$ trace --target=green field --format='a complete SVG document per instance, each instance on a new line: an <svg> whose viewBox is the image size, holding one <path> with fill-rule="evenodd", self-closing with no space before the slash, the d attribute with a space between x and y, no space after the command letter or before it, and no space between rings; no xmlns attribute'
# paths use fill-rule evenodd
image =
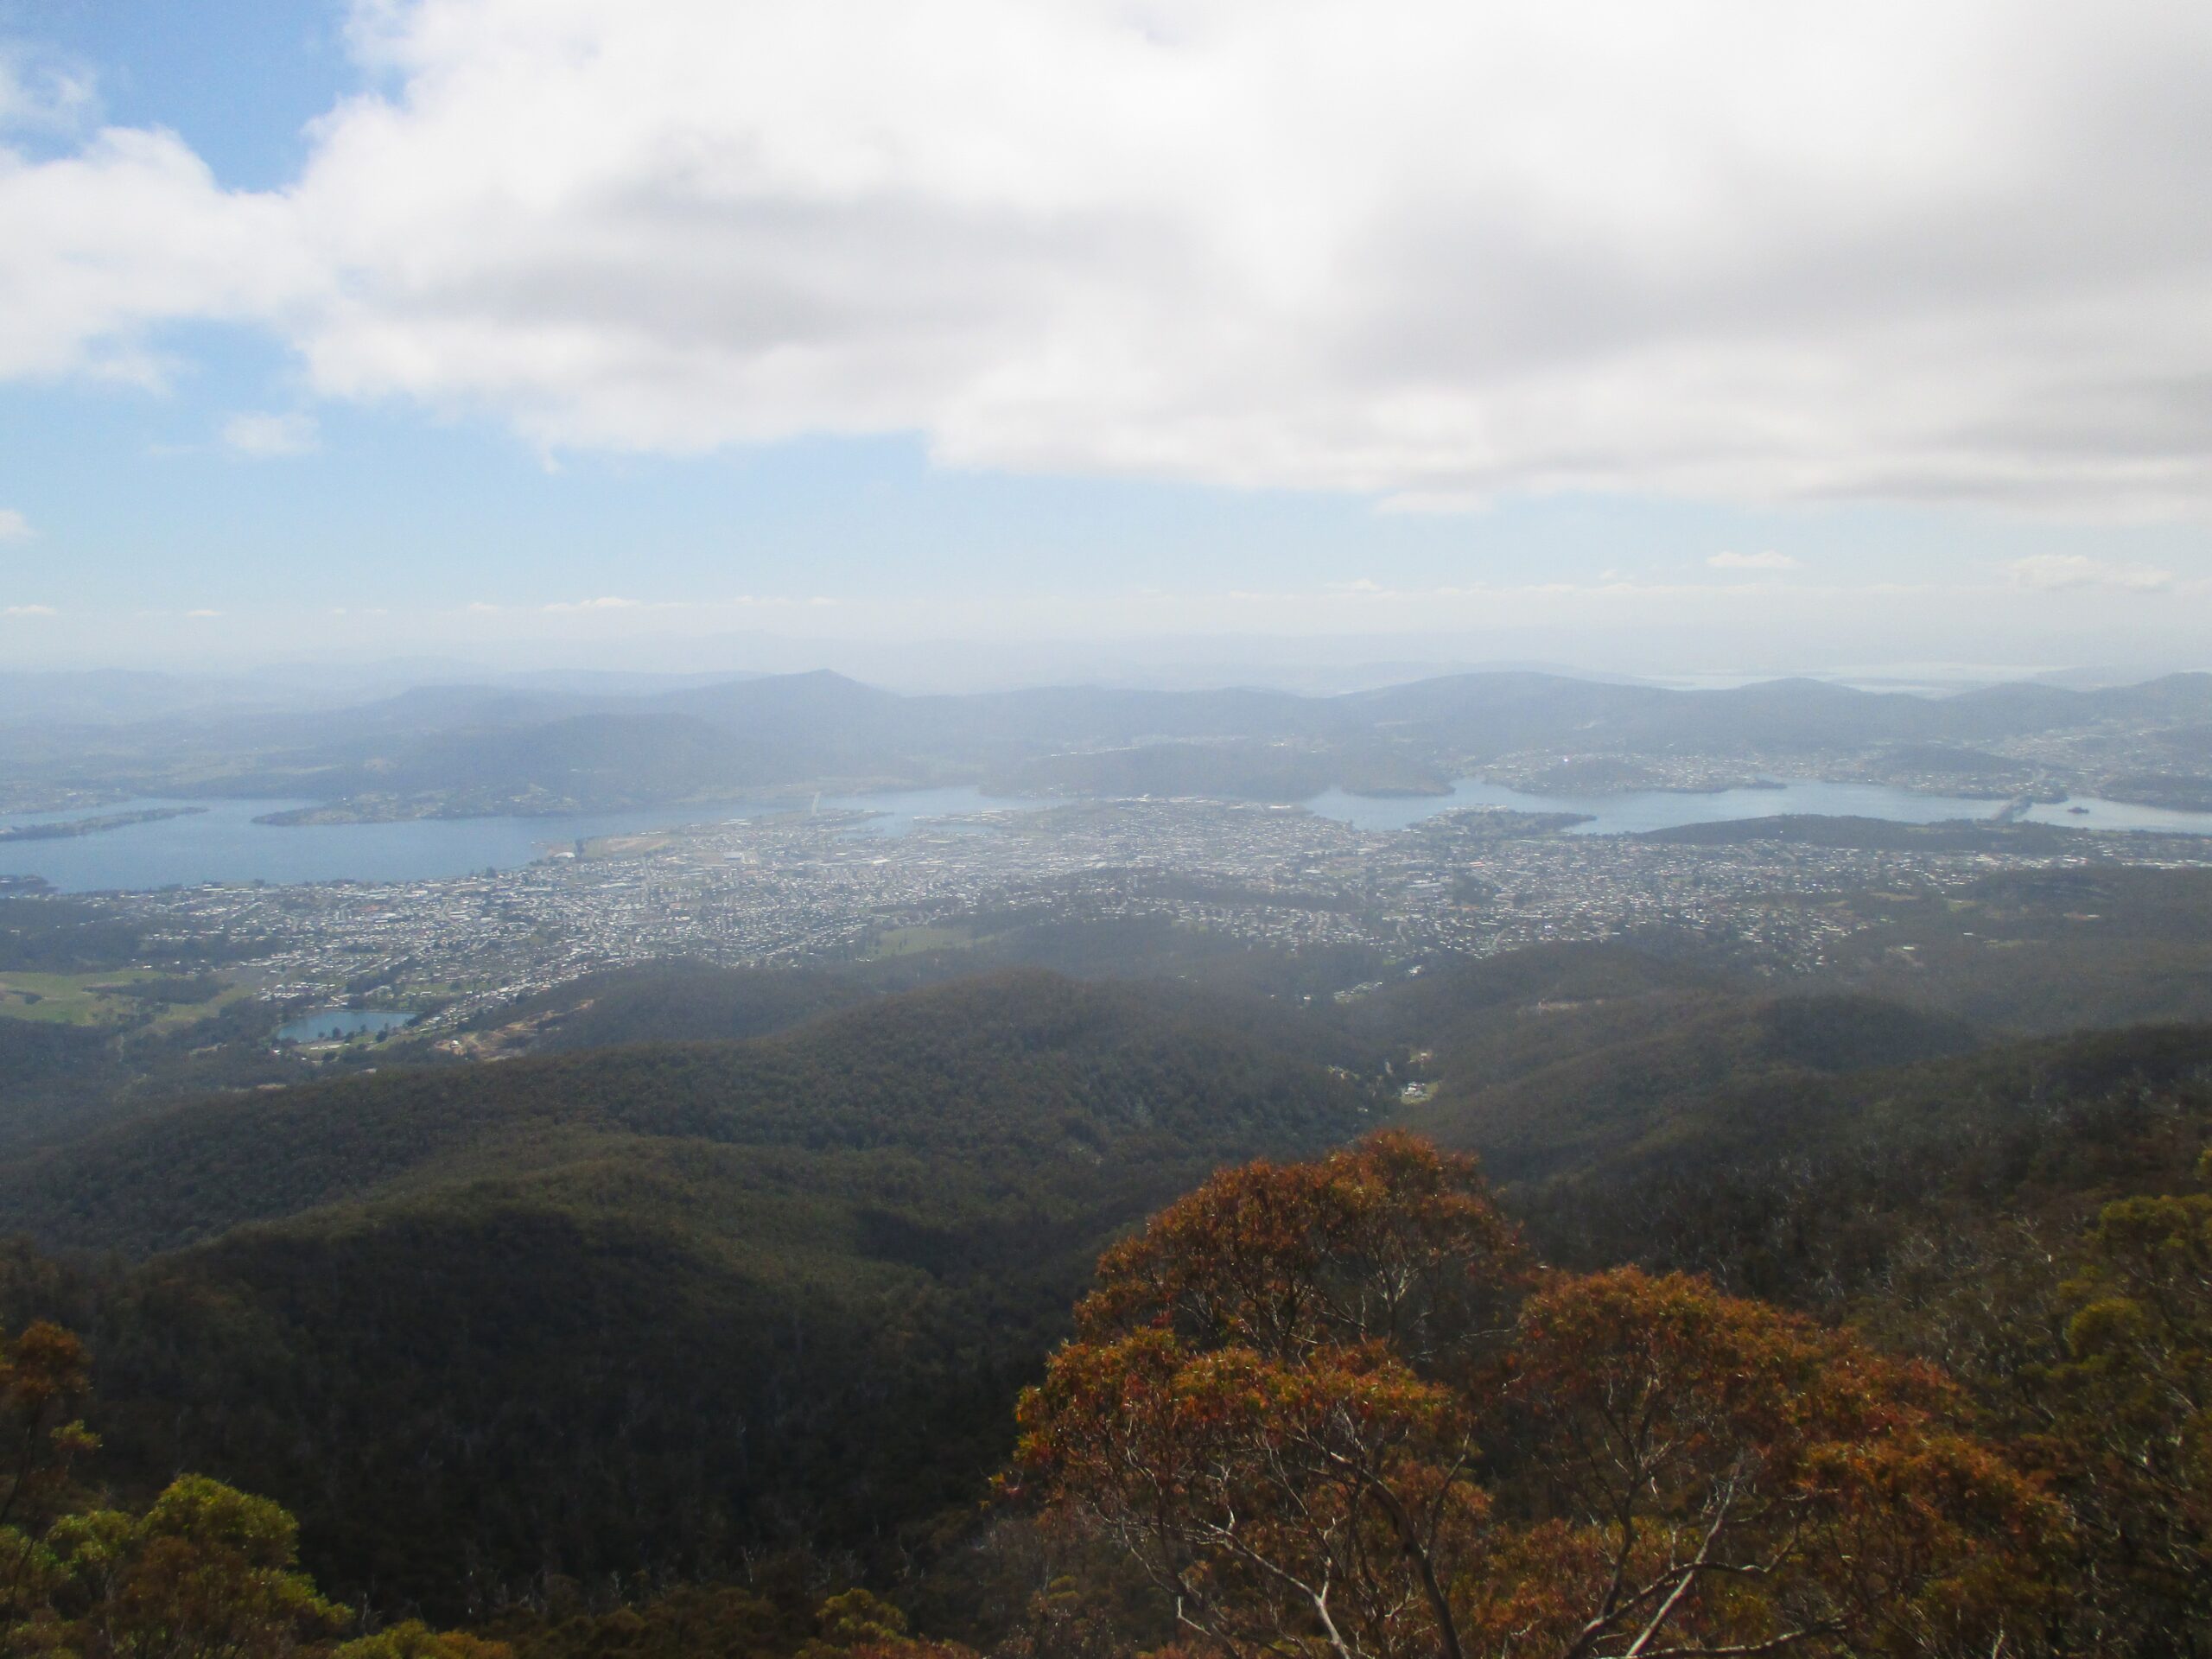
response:
<svg viewBox="0 0 2212 1659"><path fill-rule="evenodd" d="M965 925L909 926L888 930L876 936L868 954L873 957L880 958L919 954L939 950L967 948L976 943L974 929Z"/></svg>
<svg viewBox="0 0 2212 1659"><path fill-rule="evenodd" d="M153 969L127 969L95 973L67 974L0 970L0 1017L72 1026L130 1025L165 1030L193 1023L245 993L244 987L226 983L219 991L201 1000L166 1004L132 995L122 988L175 977Z"/></svg>

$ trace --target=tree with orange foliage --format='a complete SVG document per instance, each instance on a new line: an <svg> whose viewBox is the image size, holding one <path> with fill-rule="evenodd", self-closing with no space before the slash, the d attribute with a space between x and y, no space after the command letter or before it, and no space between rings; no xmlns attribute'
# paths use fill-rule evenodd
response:
<svg viewBox="0 0 2212 1659"><path fill-rule="evenodd" d="M1500 1333L1529 1275L1518 1232L1497 1209L1472 1159L1446 1154L1413 1135L1385 1131L1317 1162L1283 1166L1262 1160L1222 1173L1153 1219L1142 1233L1109 1249L1099 1262L1097 1287L1076 1310L1079 1341L1098 1342L1143 1328L1165 1327L1196 1346L1248 1348L1276 1362L1294 1363L1316 1350L1380 1344L1405 1362L1437 1374L1466 1367Z"/></svg>
<svg viewBox="0 0 2212 1659"><path fill-rule="evenodd" d="M73 1334L50 1322L32 1323L11 1340L0 1337L0 1528L39 1521L42 1510L66 1486L73 1458L98 1444L73 1414L89 1391L89 1358Z"/></svg>
<svg viewBox="0 0 2212 1659"><path fill-rule="evenodd" d="M1857 1339L1757 1302L1724 1296L1701 1279L1623 1270L1551 1282L1524 1307L1503 1398L1516 1420L1513 1465L1521 1518L1470 1583L1470 1608L1486 1647L1582 1656L1749 1655L1808 1648L1918 1654L2017 1649L2038 1632L2029 1566L2061 1522L2057 1509L1990 1446L1960 1427L1961 1397L1933 1369L1876 1355Z"/></svg>
<svg viewBox="0 0 2212 1659"><path fill-rule="evenodd" d="M74 1414L89 1390L89 1361L75 1336L51 1323L33 1322L12 1339L0 1336L0 1653L26 1647L13 1634L44 1614L48 1595L55 1577L55 1564L41 1535L67 1487L73 1459L98 1444Z"/></svg>
<svg viewBox="0 0 2212 1659"><path fill-rule="evenodd" d="M1271 1651L1300 1630L1316 1633L1343 1657L1461 1652L1450 1586L1471 1567L1487 1519L1488 1501L1471 1479L1476 1452L1463 1385L1488 1362L1525 1272L1517 1236L1492 1204L1471 1160L1449 1157L1408 1136L1383 1134L1318 1163L1285 1166L1262 1162L1221 1173L1102 1260L1099 1287L1077 1311L1077 1340L1056 1356L1044 1385L1024 1397L1020 1465L1058 1502L1082 1512L1137 1556L1189 1628L1239 1652Z"/></svg>
<svg viewBox="0 0 2212 1659"><path fill-rule="evenodd" d="M1102 1261L1098 1289L1077 1310L1077 1333L1023 1402L1016 1481L1103 1531L1138 1558L1193 1633L1239 1656L1325 1648L1338 1659L1542 1655L1565 1659L1717 1659L1788 1652L2012 1651L2028 1598L2018 1567L2058 1522L2055 1506L1957 1422L1955 1397L1936 1373L1884 1359L1853 1339L1685 1278L1623 1273L1536 1281L1472 1161L1386 1133L1313 1165L1255 1165L1219 1175Z"/></svg>

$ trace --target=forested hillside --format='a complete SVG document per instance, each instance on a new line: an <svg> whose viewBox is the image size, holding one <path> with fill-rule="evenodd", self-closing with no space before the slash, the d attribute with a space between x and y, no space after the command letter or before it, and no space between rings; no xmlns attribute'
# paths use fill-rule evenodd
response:
<svg viewBox="0 0 2212 1659"><path fill-rule="evenodd" d="M728 1571L742 1549L789 1542L881 1548L899 1528L971 1496L1001 1451L1011 1396L1055 1334L1096 1249L1121 1227L1229 1160L1315 1150L1358 1131L1376 1104L1362 1080L1192 1019L1170 994L1032 974L969 982L877 1001L785 1037L742 1043L638 1046L491 1065L407 1071L195 1103L102 1133L0 1171L0 1216L46 1249L142 1258L135 1268L19 1272L7 1300L83 1329L98 1356L111 1470L143 1484L178 1465L213 1470L296 1510L308 1560L326 1582L455 1614L474 1597L543 1572Z"/></svg>
<svg viewBox="0 0 2212 1659"><path fill-rule="evenodd" d="M593 974L508 1003L467 1023L468 1035L492 1035L534 1052L562 1052L643 1042L737 1040L778 1033L863 1001L870 992L854 977L803 969L727 968L696 961L675 961Z"/></svg>
<svg viewBox="0 0 2212 1659"><path fill-rule="evenodd" d="M2008 1044L1949 1058L1845 1075L1788 1077L1678 1098L1659 1130L1622 1141L1618 1149L1523 1184L1514 1196L1557 1258L1592 1263L1626 1260L1694 1269L1761 1294L1836 1308L1896 1293L1908 1269L1939 1277L1963 1268L2005 1226L2048 1224L2063 1234L2108 1199L2190 1188L2212 1128L2212 1025L2165 1025ZM1458 1144L1480 1147L1486 1133L1478 1116L1427 1120Z"/></svg>
<svg viewBox="0 0 2212 1659"><path fill-rule="evenodd" d="M1512 1022L1441 1052L1446 1082L1428 1106L1408 1112L1408 1122L1450 1143L1479 1150L1499 1177L1512 1181L1684 1154L1713 1122L1739 1122L1770 1133L1841 1088L1847 1075L1968 1052L1980 1046L1981 1034L1963 1021L1869 997L1847 995L1732 996L1658 994L1518 1011Z"/></svg>
<svg viewBox="0 0 2212 1659"><path fill-rule="evenodd" d="M1012 1446L1014 1397L1039 1376L1102 1249L1225 1164L1314 1155L1389 1122L1482 1154L1534 1262L1577 1271L1692 1272L1955 1369L2006 1435L2055 1407L2003 1380L2067 1364L2066 1286L2105 1203L2189 1194L2212 1122L2212 1026L2165 1025L2031 1039L1943 1009L2035 1010L2007 950L1964 949L1875 994L1885 951L1816 982L1776 986L1694 938L1657 933L1631 943L1544 947L1311 996L1295 964L1133 936L1129 961L1170 977L1083 982L1032 969L950 980L953 958L875 973L731 970L677 963L596 976L508 1008L474 1033L516 1058L435 1056L305 1084L156 1103L0 1164L0 1224L25 1235L0 1269L0 1316L60 1319L92 1353L97 1478L125 1503L146 1503L181 1469L268 1496L299 1516L301 1562L324 1587L390 1618L414 1611L503 1633L543 1659L570 1659L704 1619L760 1653L794 1651L823 1597L861 1583L899 1602L925 1629L1027 1656L1166 1637L1173 1622L1112 1557L981 1504ZM2128 993L2160 1006L2194 971L2190 923L2147 874L2098 887L1986 884L1963 900L1980 934L2080 951L2087 913L2147 947ZM2050 1475L2086 1516L2100 1500L2077 1468ZM701 1601L656 1599L677 1582L719 1586ZM1901 908L1899 935L1932 925Z"/></svg>

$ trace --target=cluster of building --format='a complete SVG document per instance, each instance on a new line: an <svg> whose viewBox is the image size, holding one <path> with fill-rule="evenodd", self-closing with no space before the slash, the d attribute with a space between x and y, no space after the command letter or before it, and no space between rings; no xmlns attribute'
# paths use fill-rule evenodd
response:
<svg viewBox="0 0 2212 1659"><path fill-rule="evenodd" d="M1152 918L1291 950L1357 944L1402 962L1673 926L1726 940L1777 969L1817 969L1861 922L1847 899L1873 890L1925 895L1956 889L1997 868L2163 857L2212 862L2212 844L2079 834L2053 854L2045 837L2015 852L1836 849L1758 839L1716 847L1569 832L1507 814L1450 813L1403 830L1365 830L1295 808L1147 799L925 820L895 836L864 815L791 813L700 824L620 842L568 848L522 868L440 880L184 888L118 898L161 934L227 938L275 999L435 995L446 1025L596 969L681 955L728 963L825 962L873 955L888 941L1019 923Z"/></svg>

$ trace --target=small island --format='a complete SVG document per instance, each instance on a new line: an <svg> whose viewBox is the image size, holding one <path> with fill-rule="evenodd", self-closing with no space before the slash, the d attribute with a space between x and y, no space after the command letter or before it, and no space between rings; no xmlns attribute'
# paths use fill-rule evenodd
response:
<svg viewBox="0 0 2212 1659"><path fill-rule="evenodd" d="M132 825L204 813L208 809L200 806L164 806L53 823L0 827L0 842L50 840L80 837Z"/></svg>

